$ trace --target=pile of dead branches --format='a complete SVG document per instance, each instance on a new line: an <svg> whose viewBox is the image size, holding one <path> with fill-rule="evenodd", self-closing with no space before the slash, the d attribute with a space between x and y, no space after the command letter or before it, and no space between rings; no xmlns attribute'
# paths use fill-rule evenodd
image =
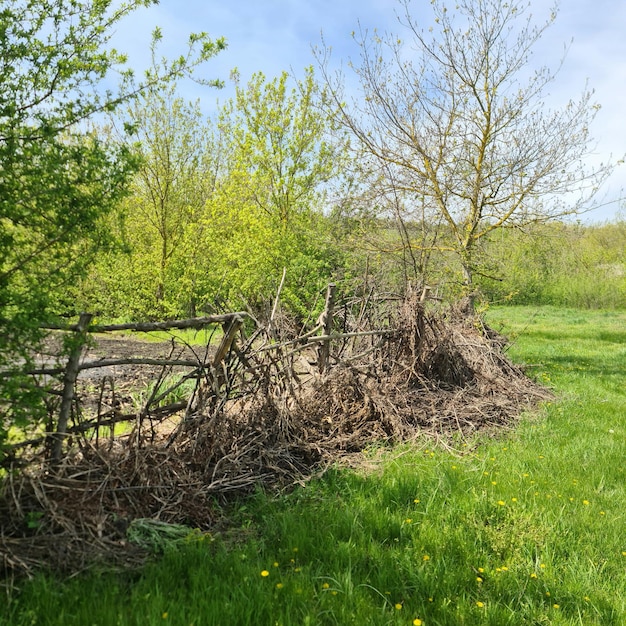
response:
<svg viewBox="0 0 626 626"><path fill-rule="evenodd" d="M41 566L73 571L98 561L119 565L140 562L147 553L129 540L128 530L137 519L149 519L211 531L223 525L215 504L263 485L271 488L294 485L373 444L405 442L427 434L440 438L458 434L465 437L479 430L513 424L523 410L551 396L505 357L503 338L484 326L479 319L453 310L427 311L417 295L411 295L399 304L381 300L378 306L337 306L332 320L321 318L315 328L288 335L275 309L270 320L230 346L229 354L210 375L202 376L184 411L166 428L136 428L120 437L84 439L69 448L61 464L50 471L44 462L7 475L0 493L0 571L30 574ZM325 349L324 368L319 354Z"/></svg>

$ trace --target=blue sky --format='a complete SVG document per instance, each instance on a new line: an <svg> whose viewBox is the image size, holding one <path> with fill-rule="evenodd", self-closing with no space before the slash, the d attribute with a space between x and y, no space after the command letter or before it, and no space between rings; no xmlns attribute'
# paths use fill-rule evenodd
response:
<svg viewBox="0 0 626 626"><path fill-rule="evenodd" d="M160 0L160 5L139 10L119 25L114 42L117 48L128 53L130 65L139 69L147 64L150 35L155 26L161 26L164 36L163 53L180 55L190 32L206 31L213 37L225 36L229 47L204 68L206 78L220 78L227 81L232 68L237 67L244 85L254 72L261 71L270 79L286 70L300 77L304 68L315 63L310 46L320 44L322 32L327 44L333 47L333 61L345 63L359 54L350 34L359 27L396 33L400 31L396 16L401 7L396 0ZM551 89L551 106L556 106L580 95L587 81L595 91L595 100L602 106L591 131L597 143L593 158L600 162L612 157L616 161L626 153L626 2L614 0L563 0L556 22L547 32L535 52L536 64L557 67L566 45L571 42L564 65ZM189 83L182 85L183 95L191 99L200 98L204 110L209 112L232 95L232 89L215 90ZM626 189L626 165L616 170L600 197L608 202L620 197L622 188ZM544 20L553 4L550 0L530 0L531 10L538 20ZM596 210L587 217L597 221L613 218L619 207L617 202ZM429 18L429 0L412 0L413 14L427 22Z"/></svg>

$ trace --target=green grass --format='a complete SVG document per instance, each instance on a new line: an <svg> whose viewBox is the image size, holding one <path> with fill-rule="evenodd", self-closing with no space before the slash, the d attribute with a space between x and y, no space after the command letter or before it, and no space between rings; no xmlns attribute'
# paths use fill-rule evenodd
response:
<svg viewBox="0 0 626 626"><path fill-rule="evenodd" d="M555 389L559 399L523 419L515 429L465 442L455 451L426 440L416 446L370 451L368 471L331 470L322 479L275 499L260 493L233 508L234 531L225 536L190 535L190 541L167 550L161 559L140 571L119 576L94 572L63 582L44 575L24 584L0 610L0 624L123 625L358 625L477 625L574 625L623 626L626 622L626 468L626 376L625 313L519 307L495 309L488 314L490 323L515 337L511 356L532 365L530 373Z"/></svg>

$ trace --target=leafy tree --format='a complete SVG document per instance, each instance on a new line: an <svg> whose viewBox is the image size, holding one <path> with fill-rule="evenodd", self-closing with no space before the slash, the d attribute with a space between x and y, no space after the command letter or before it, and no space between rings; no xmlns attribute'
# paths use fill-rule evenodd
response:
<svg viewBox="0 0 626 626"><path fill-rule="evenodd" d="M319 58L339 111L338 120L356 136L388 198L402 205L405 217L445 226L434 247L454 253L460 269L465 294L473 293L475 273L483 273L481 241L491 232L504 227L519 227L585 211L613 166L589 164L592 147L590 127L598 109L591 90L585 89L579 98L551 111L543 103L555 73L546 67L533 71L529 65L533 48L557 16L554 11L545 24L535 25L527 4L518 0L460 0L451 7L443 0L432 0L434 25L425 31L412 15L410 0L400 0L402 11L401 23L408 39L364 33L355 36L362 54L353 67L364 97L345 104L341 82L330 75L323 51Z"/></svg>
<svg viewBox="0 0 626 626"><path fill-rule="evenodd" d="M204 34L190 36L188 54L161 66L161 73L150 72L138 83L130 70L122 69L126 58L108 45L114 26L134 9L154 3L150 0L132 0L121 5L110 0L15 0L0 7L0 162L1 166L0 185L0 446L11 424L31 418L36 413L35 390L24 373L32 359L32 350L43 335L38 327L50 316L55 292L81 275L109 238L103 219L126 193L127 184L138 163L134 153L125 144L102 140L88 125L102 113L111 113L147 88L187 72L225 47L223 40L212 41ZM122 68L121 81L116 89L104 89L103 84L117 68ZM10 377L1 371L9 368L14 371Z"/></svg>
<svg viewBox="0 0 626 626"><path fill-rule="evenodd" d="M223 259L215 265L231 293L243 292L252 303L257 302L279 283L283 268L287 267L287 280L283 294L295 308L302 306L321 281L327 280L336 261L326 244L321 216L330 182L338 176L345 158L345 143L331 135L332 127L323 107L328 95L315 81L312 68L308 68L304 78L289 90L289 78L286 73L268 82L262 73L254 75L246 87L237 86L235 98L226 104L220 114L218 122L222 137L227 141L228 174L211 206L210 221L205 232L212 241L212 259Z"/></svg>

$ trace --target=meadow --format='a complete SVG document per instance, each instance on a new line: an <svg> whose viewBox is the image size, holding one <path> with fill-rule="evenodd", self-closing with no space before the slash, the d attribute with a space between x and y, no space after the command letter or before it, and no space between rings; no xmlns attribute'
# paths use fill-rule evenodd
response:
<svg viewBox="0 0 626 626"><path fill-rule="evenodd" d="M437 626L530 624L624 626L626 618L626 312L577 310L547 307L501 307L487 311L487 322L513 339L508 352L515 361L528 364L528 373L555 391L555 398L505 429L447 441L424 439L399 447L369 449L359 469L333 468L321 477L280 496L259 492L226 510L231 526L213 534L190 533L186 540L167 547L162 555L138 572L89 571L67 579L45 574L17 584L0 605L0 625L124 626L139 625L391 625Z"/></svg>

